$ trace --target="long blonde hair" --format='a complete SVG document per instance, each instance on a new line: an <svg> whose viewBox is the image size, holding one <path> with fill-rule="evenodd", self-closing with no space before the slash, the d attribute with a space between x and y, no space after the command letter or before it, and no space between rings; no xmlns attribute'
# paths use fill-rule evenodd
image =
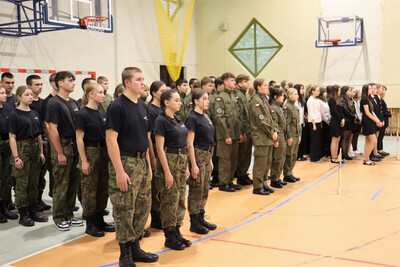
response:
<svg viewBox="0 0 400 267"><path fill-rule="evenodd" d="M100 87L100 84L96 83L89 83L89 84L86 89L82 98L82 107L86 106L87 105L89 101L89 97L90 93L94 91L98 91Z"/></svg>

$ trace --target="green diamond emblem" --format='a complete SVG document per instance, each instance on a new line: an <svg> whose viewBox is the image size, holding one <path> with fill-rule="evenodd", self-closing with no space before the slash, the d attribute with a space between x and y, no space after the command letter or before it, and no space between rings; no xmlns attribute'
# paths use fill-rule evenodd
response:
<svg viewBox="0 0 400 267"><path fill-rule="evenodd" d="M251 73L253 77L257 77L258 75L266 66L278 52L282 48L282 44L263 26L254 18L239 37L232 45L229 49L230 53L239 61L244 68Z"/></svg>
<svg viewBox="0 0 400 267"><path fill-rule="evenodd" d="M162 4L166 13L171 21L172 22L179 11L182 7L184 3L183 4L183 0L162 0Z"/></svg>

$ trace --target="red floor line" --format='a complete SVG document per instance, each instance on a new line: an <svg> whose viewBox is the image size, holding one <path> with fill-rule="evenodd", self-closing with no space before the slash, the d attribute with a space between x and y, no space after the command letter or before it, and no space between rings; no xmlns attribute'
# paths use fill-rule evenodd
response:
<svg viewBox="0 0 400 267"><path fill-rule="evenodd" d="M379 266L394 267L400 267L397 265L391 265L379 263L366 261L353 259L337 257L334 257L334 259L348 261L354 262L367 264Z"/></svg>

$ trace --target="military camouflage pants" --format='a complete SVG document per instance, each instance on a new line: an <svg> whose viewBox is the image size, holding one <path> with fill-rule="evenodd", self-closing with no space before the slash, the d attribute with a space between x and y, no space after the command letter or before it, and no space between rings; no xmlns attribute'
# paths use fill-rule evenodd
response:
<svg viewBox="0 0 400 267"><path fill-rule="evenodd" d="M149 178L149 174L150 168L146 158L141 158L122 156L121 157L122 164L127 175L130 177L131 185L128 185L128 192L122 192L118 187L116 183L116 173L111 161L109 164L109 191L110 199L113 205L113 213L116 229L116 240L120 243L125 243L136 240L143 234L144 228L147 221L151 205L151 182Z"/></svg>
<svg viewBox="0 0 400 267"><path fill-rule="evenodd" d="M108 156L107 151L105 147L85 147L86 156L90 167L90 171L89 175L85 175L81 170L81 180L82 200L82 204L83 212L86 216L91 216L97 213L102 211L106 208L107 204L108 196L109 177L108 164ZM79 158L79 162L77 168L81 169L81 161Z"/></svg>
<svg viewBox="0 0 400 267"><path fill-rule="evenodd" d="M188 210L190 214L197 214L202 211L205 210L205 206L208 198L209 188L209 183L212 171L211 160L214 153L210 152L196 148L195 149L195 153L196 163L199 169L199 174L195 180L191 175L188 180L189 185L188 204Z"/></svg>
<svg viewBox="0 0 400 267"><path fill-rule="evenodd" d="M272 161L273 144L268 146L255 146L254 154L253 181L253 188L255 189L259 189L263 186L261 185L266 185L266 182L271 165Z"/></svg>
<svg viewBox="0 0 400 267"><path fill-rule="evenodd" d="M13 185L12 171L12 166L10 163L11 152L9 144L9 140L5 140L5 141L0 140L0 200L5 201L10 201L11 199L11 189Z"/></svg>
<svg viewBox="0 0 400 267"><path fill-rule="evenodd" d="M15 203L17 208L27 207L32 205L37 201L38 191L38 181L40 168L41 164L40 159L40 150L38 141L35 137L34 139L29 139L21 140L17 141L18 156L22 160L23 164L23 168L21 169L16 168L14 162L14 158L11 158L9 162L13 164L13 175L16 181L15 194Z"/></svg>
<svg viewBox="0 0 400 267"><path fill-rule="evenodd" d="M286 149L286 155L283 169L283 173L284 177L289 176L293 174L292 171L294 167L297 160L297 157L299 145L299 137L293 137L293 142L291 146L287 146Z"/></svg>
<svg viewBox="0 0 400 267"><path fill-rule="evenodd" d="M283 169L283 165L285 160L286 154L286 144L285 140L279 140L279 147L277 148L273 147L273 152L270 177L271 175L271 181L275 181L279 180Z"/></svg>
<svg viewBox="0 0 400 267"><path fill-rule="evenodd" d="M250 134L248 134L247 137L247 142L245 142L239 143L238 154L238 163L236 171L236 175L239 176L246 175L248 170L250 166L252 153L252 140Z"/></svg>
<svg viewBox="0 0 400 267"><path fill-rule="evenodd" d="M76 201L77 188L79 183L80 171L76 167L78 163L78 154L76 144L75 142L69 139L61 139L61 143L64 154L67 160L67 165L60 165L58 162L58 155L53 145L51 147L51 163L53 167L54 182L53 195L53 221L57 224L62 221L71 219L74 216L73 211Z"/></svg>
<svg viewBox="0 0 400 267"><path fill-rule="evenodd" d="M43 192L45 188L46 184L45 176L47 169L47 164L44 164L40 166L39 176L38 183L38 190L39 192ZM50 161L51 158L48 143L47 139L42 134L43 153L46 159L49 159L50 162L51 160Z"/></svg>
<svg viewBox="0 0 400 267"><path fill-rule="evenodd" d="M178 154L166 153L166 155L170 171L173 177L173 184L171 188L167 188L165 184L165 174L160 162L157 163L156 178L157 187L160 193L161 201L161 207L160 205L162 228L169 230L176 227L176 225L182 225L186 210L185 203L186 181L188 158L187 154Z"/></svg>
<svg viewBox="0 0 400 267"><path fill-rule="evenodd" d="M238 152L239 140L232 140L232 145L227 145L224 140L217 140L217 151L219 174L219 185L226 185L233 182L234 174L237 166L238 158Z"/></svg>
<svg viewBox="0 0 400 267"><path fill-rule="evenodd" d="M153 211L160 212L160 208L161 202L160 197L160 193L157 188L155 175L156 171L154 171L153 174L153 178L151 182L151 192L152 196L151 207L151 211ZM159 163L157 153L157 151L154 151L156 159L157 159L157 166ZM156 146L155 142L153 145L154 149Z"/></svg>

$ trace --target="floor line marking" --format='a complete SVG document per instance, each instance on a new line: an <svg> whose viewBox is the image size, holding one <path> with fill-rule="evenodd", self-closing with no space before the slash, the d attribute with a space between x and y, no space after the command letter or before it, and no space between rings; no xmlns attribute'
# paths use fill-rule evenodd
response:
<svg viewBox="0 0 400 267"><path fill-rule="evenodd" d="M397 265L392 265L379 263L367 261L360 260L347 258L338 257L334 257L334 259L346 261L349 261L354 262L367 264L372 265L382 266L393 267L400 267Z"/></svg>
<svg viewBox="0 0 400 267"><path fill-rule="evenodd" d="M335 170L322 178L316 182L307 187L288 199L277 205L276 206L265 213L259 215L253 218L243 222L239 224L229 228L223 231L216 233L212 235L201 238L191 242L193 244L206 240L207 240L225 233L247 224L253 221L263 217L267 214L270 213L279 207L288 202L294 198L302 193L303 193L312 187L323 181L338 171L338 169ZM116 262L110 264L98 266L101 267L108 267L117 265L120 262ZM167 249L153 253L156 254L160 254L171 251L173 249ZM343 162L341 166L342 167L343 167L345 163ZM332 169L331 167L328 171Z"/></svg>
<svg viewBox="0 0 400 267"><path fill-rule="evenodd" d="M381 193L384 188L383 186L377 193L375 193L371 199L372 200L373 200Z"/></svg>

